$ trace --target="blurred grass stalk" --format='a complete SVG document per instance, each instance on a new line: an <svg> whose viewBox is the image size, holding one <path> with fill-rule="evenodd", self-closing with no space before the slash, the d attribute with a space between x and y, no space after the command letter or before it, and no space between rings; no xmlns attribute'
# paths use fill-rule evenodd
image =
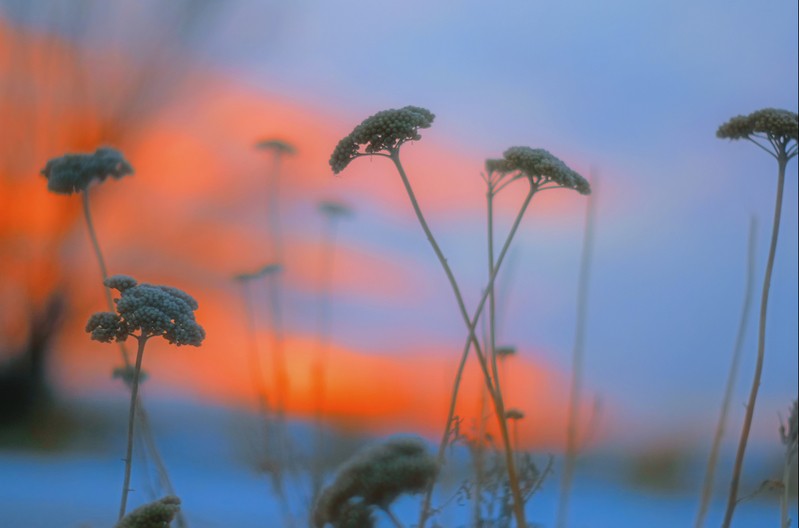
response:
<svg viewBox="0 0 799 528"><path fill-rule="evenodd" d="M578 450L578 438L579 410L582 391L583 364L588 291L593 252L596 205L598 198L598 177L594 172L590 180L592 193L587 199L583 240L577 294L577 311L573 349L566 437L566 448L556 523L556 528L566 528L568 521L568 513L571 488Z"/></svg>
<svg viewBox="0 0 799 528"><path fill-rule="evenodd" d="M722 439L726 426L730 405L738 374L739 365L749 317L754 286L755 255L757 242L757 219L754 215L750 217L747 250L747 259L744 295L739 323L720 412L705 473L699 508L695 522L695 528L700 528L704 525L712 494L716 467Z"/></svg>

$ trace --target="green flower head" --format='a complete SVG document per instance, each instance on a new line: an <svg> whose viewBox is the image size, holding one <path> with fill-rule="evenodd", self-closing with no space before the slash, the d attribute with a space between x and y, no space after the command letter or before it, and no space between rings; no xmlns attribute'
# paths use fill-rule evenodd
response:
<svg viewBox="0 0 799 528"><path fill-rule="evenodd" d="M110 176L117 179L134 172L132 167L118 150L107 147L100 147L92 154L68 154L49 160L41 172L48 180L48 190L56 193L69 195L75 192L85 191L94 180L101 182Z"/></svg>
<svg viewBox="0 0 799 528"><path fill-rule="evenodd" d="M400 109L390 109L379 112L367 118L360 124L347 136L341 140L335 148L329 162L334 173L338 174L355 158L361 155L395 151L405 142L409 140L420 140L421 136L418 131L421 128L429 128L435 117L429 110L414 106L406 106Z"/></svg>
<svg viewBox="0 0 799 528"><path fill-rule="evenodd" d="M160 336L176 346L185 345L200 346L205 337L205 330L195 322L194 312L198 307L198 303L190 296L177 288L144 284L138 284L129 276L117 275L109 278L104 282L106 286L120 291L121 295L116 301L117 313L101 312L91 315L85 330L91 333L92 339L104 342L123 341L135 331L140 331L140 336L146 338Z"/></svg>
<svg viewBox="0 0 799 528"><path fill-rule="evenodd" d="M576 172L571 169L561 160L543 149L534 149L529 147L518 146L507 149L503 154L503 160L489 160L486 165L487 169L492 168L497 171L508 173L518 172L530 178L533 183L537 187L550 182L564 188L573 189L584 195L590 194L591 190L588 181Z"/></svg>
<svg viewBox="0 0 799 528"><path fill-rule="evenodd" d="M786 143L790 140L796 141L799 134L799 118L797 113L781 109L765 108L754 112L748 115L734 117L719 127L716 133L717 137L735 140L742 139L747 139L758 134Z"/></svg>

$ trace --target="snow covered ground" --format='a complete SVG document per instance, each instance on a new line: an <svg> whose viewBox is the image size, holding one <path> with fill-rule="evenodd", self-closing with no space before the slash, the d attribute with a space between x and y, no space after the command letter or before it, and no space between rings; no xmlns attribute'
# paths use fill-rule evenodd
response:
<svg viewBox="0 0 799 528"><path fill-rule="evenodd" d="M252 417L227 409L173 403L150 408L154 431L175 487L183 502L183 510L191 528L249 528L281 525L278 505L271 495L268 480L251 469L246 453L246 431ZM91 430L79 431L76 436L84 439L63 449L46 451L18 450L0 451L0 528L103 528L113 526L119 498L123 465L120 461L123 443L124 420L115 412L113 422L95 433ZM697 494L694 490L660 493L629 487L617 479L602 478L598 472L589 468L575 479L571 516L573 528L669 528L692 525L696 509ZM777 526L779 521L778 504L772 500L752 500L742 504L736 514L736 528ZM559 481L551 477L528 504L529 520L547 527L553 526ZM471 508L453 502L439 519L445 527L465 526ZM397 514L409 528L418 516L418 498L406 497L396 503ZM149 499L148 485L135 465L130 507L135 507ZM710 511L707 526L718 526L723 509L723 484L718 484L719 491ZM120 400L102 404L102 412L122 409ZM380 519L379 527L389 526L387 519ZM797 518L795 503L792 518Z"/></svg>

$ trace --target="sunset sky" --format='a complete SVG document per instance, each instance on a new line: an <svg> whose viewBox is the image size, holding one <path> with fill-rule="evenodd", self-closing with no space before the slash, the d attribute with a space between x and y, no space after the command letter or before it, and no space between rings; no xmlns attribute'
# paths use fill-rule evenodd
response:
<svg viewBox="0 0 799 528"><path fill-rule="evenodd" d="M82 329L89 314L105 307L77 196L50 195L38 172L49 158L110 143L122 149L137 173L90 189L94 216L111 272L184 289L200 301L197 317L209 335L204 347L188 349L153 343L145 359L152 393L240 405L252 405L246 362L247 333L241 291L232 276L256 270L273 259L266 206L271 158L253 147L258 140L277 138L296 146L297 155L282 159L279 209L285 248L284 314L292 392L289 407L301 417L310 414L308 369L317 345L321 245L326 228L317 204L332 199L348 205L355 214L338 222L331 302L330 413L339 422L385 433L409 431L438 436L454 371L466 335L454 298L390 162L381 158L356 160L337 177L326 164L337 141L375 111L414 104L437 114L420 141L404 145L401 156L415 191L472 311L486 282L483 162L518 144L547 149L586 177L596 178L597 220L586 333L585 410L601 400L601 439L608 444L682 436L705 441L715 426L743 297L749 215L759 217L755 296L730 427L738 429L756 355L756 319L776 184L776 163L752 144L716 139L716 128L731 117L769 106L797 111L797 3L784 0L766 3L730 1L478 2L261 2L238 0L207 4L192 25L179 26L153 2L97 3L89 16L71 21L69 12L0 6L0 135L13 139L0 148L0 267L1 346L18 341L24 317L13 311L64 280L72 305L52 370L63 390L80 393L122 390L107 378L117 349L89 341ZM500 278L500 342L515 346L509 400L530 416L523 434L536 445L556 446L563 436L586 197L561 189L535 196ZM752 436L758 443L778 443L777 418L797 396L797 160L790 162L770 306L766 362ZM499 197L497 235L502 241L526 190L520 182ZM270 342L265 281L253 283L259 342L265 355ZM102 128L113 109L130 128ZM477 380L471 380L464 406L476 404ZM84 83L73 82L76 63L83 66ZM19 61L23 47L33 59Z"/></svg>

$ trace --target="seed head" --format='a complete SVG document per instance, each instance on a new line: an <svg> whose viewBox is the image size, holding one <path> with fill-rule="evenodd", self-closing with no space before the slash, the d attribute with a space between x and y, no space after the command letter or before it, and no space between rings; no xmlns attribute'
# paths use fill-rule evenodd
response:
<svg viewBox="0 0 799 528"><path fill-rule="evenodd" d="M118 150L107 147L100 147L92 154L68 154L49 160L41 172L48 180L48 190L56 193L69 195L75 192L85 191L94 180L101 182L110 176L117 179L134 172L132 167Z"/></svg>
<svg viewBox="0 0 799 528"><path fill-rule="evenodd" d="M290 144L284 141L276 139L271 139L269 140L262 140L256 143L255 147L259 150L272 151L281 154L293 155L296 154L296 148Z"/></svg>
<svg viewBox="0 0 799 528"><path fill-rule="evenodd" d="M132 511L115 525L115 528L167 528L180 510L180 498L173 496L168 496L158 500L144 505Z"/></svg>
<svg viewBox="0 0 799 528"><path fill-rule="evenodd" d="M517 171L531 179L534 185L539 186L549 182L553 182L561 187L573 189L584 195L591 194L590 185L586 179L571 169L561 160L543 149L535 149L528 147L518 146L507 149L503 154L505 164L501 164L496 160L489 160L494 169L508 173Z"/></svg>
<svg viewBox="0 0 799 528"><path fill-rule="evenodd" d="M91 333L93 339L103 342L124 341L127 336L138 330L142 337L162 336L172 344L199 346L205 337L205 330L195 322L194 312L198 307L196 300L181 290L172 287L138 284L130 277L117 275L109 278L105 281L106 286L119 290L122 294L116 301L117 314L109 312L94 313L87 322L86 331Z"/></svg>
<svg viewBox="0 0 799 528"><path fill-rule="evenodd" d="M409 140L419 140L422 136L417 132L421 128L430 128L435 116L429 110L414 106L406 106L400 109L390 109L379 112L367 118L360 124L347 136L340 141L334 150L329 162L334 173L338 174L355 158L361 155L395 151L405 142Z"/></svg>
<svg viewBox="0 0 799 528"><path fill-rule="evenodd" d="M734 117L719 127L716 133L717 137L735 140L749 138L756 134L764 134L770 138L779 140L786 145L789 140L796 142L799 134L799 118L796 113L785 110L772 108L766 108L754 112L748 115Z"/></svg>
<svg viewBox="0 0 799 528"><path fill-rule="evenodd" d="M422 440L414 438L397 438L367 449L356 455L341 467L334 482L322 492L314 509L314 522L318 528L329 522L338 527L343 514L349 506L359 502L366 506L375 506L385 509L398 497L404 493L419 493L425 490L437 473L437 465L435 459L429 454Z"/></svg>

